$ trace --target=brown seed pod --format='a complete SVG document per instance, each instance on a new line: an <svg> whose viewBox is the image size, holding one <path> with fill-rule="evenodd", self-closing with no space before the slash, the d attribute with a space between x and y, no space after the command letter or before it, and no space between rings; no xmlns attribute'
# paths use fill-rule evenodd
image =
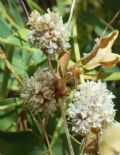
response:
<svg viewBox="0 0 120 155"><path fill-rule="evenodd" d="M65 96L69 94L69 89L66 85L66 83L65 79L60 79L56 81L55 86L55 90L56 98L60 98Z"/></svg>

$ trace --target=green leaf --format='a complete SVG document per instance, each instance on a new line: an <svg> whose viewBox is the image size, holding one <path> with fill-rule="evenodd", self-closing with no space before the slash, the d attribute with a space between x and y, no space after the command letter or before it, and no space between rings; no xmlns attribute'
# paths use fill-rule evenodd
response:
<svg viewBox="0 0 120 155"><path fill-rule="evenodd" d="M84 11L86 12L81 12L80 18L81 17L84 21L85 22L86 22L92 25L98 24L96 25L104 26L103 22L102 24L99 18L92 13L88 11Z"/></svg>
<svg viewBox="0 0 120 155"><path fill-rule="evenodd" d="M21 104L20 99L18 98L7 98L3 99L0 99L0 110L4 110L16 108L16 106L22 105Z"/></svg>
<svg viewBox="0 0 120 155"><path fill-rule="evenodd" d="M118 0L112 1L114 0L105 0L103 1L105 6L106 6L107 10L109 8L111 10L115 13L116 12L120 9L120 1Z"/></svg>
<svg viewBox="0 0 120 155"><path fill-rule="evenodd" d="M12 127L12 129L15 129L16 127L14 124L15 120L16 122L17 115L17 111L21 103L19 99L17 98L7 98L5 99L0 99L0 130L7 130L7 129Z"/></svg>
<svg viewBox="0 0 120 155"><path fill-rule="evenodd" d="M19 29L19 27L9 15L7 12L8 12L2 3L1 1L0 4L0 14L3 18L7 19L10 23L15 29Z"/></svg>
<svg viewBox="0 0 120 155"><path fill-rule="evenodd" d="M44 10L32 0L27 0L28 5L31 9L32 10L36 10L40 12L40 13L44 13Z"/></svg>
<svg viewBox="0 0 120 155"><path fill-rule="evenodd" d="M0 17L0 37L6 38L7 37L10 35L11 35L11 29L10 31L11 28L9 24L8 26L8 23Z"/></svg>
<svg viewBox="0 0 120 155"><path fill-rule="evenodd" d="M12 60L12 64L14 67L17 73L23 77L26 73L26 67L29 65L27 64L36 63L36 60L38 57L39 61L43 58L41 58L42 53L38 51L39 52L35 51L37 52L31 52L24 50L23 49L21 54L21 50L19 48L15 48L14 51L14 55ZM37 54L37 58L35 60L34 55L35 55Z"/></svg>
<svg viewBox="0 0 120 155"><path fill-rule="evenodd" d="M61 117L58 121L58 122L56 126L56 128L53 135L51 143L51 146L54 145L54 144L59 136L60 134L61 129L63 120L62 119Z"/></svg>
<svg viewBox="0 0 120 155"><path fill-rule="evenodd" d="M47 60L44 56L43 58L40 62L39 60L39 63L35 64L32 64L27 67L27 74L30 76L32 76L36 70L39 66L42 67L44 66L45 68L47 66L48 68ZM46 64L47 64L47 65L46 66Z"/></svg>
<svg viewBox="0 0 120 155"><path fill-rule="evenodd" d="M101 35L101 34L103 31L107 24L102 18L100 18L94 14L88 11L84 11L86 12L81 12L80 17L83 21L90 25L92 25L92 28L94 28L94 32L95 31L97 35ZM113 27L110 26L110 30L108 31L113 30Z"/></svg>
<svg viewBox="0 0 120 155"><path fill-rule="evenodd" d="M57 2L57 6L53 8L55 9L54 10L58 12L63 16L64 16L67 11L68 14L68 10L69 11L63 3L64 2L62 2L59 0L55 1Z"/></svg>
<svg viewBox="0 0 120 155"><path fill-rule="evenodd" d="M40 136L41 132L40 134L40 130L36 119L32 113L31 111L28 111L29 116L29 120L32 130L36 135Z"/></svg>
<svg viewBox="0 0 120 155"><path fill-rule="evenodd" d="M14 57L12 62L14 63L12 63L14 67L18 74L19 72L19 75L24 75L25 73L25 71L26 67L24 63L26 62L23 62L23 60L19 58Z"/></svg>
<svg viewBox="0 0 120 155"><path fill-rule="evenodd" d="M6 113L2 111L0 111L0 131L4 131L8 130L11 131L15 131L16 130L16 126L15 123L17 118L17 114L16 110L18 109L15 109L11 111L9 110L8 112L8 109Z"/></svg>
<svg viewBox="0 0 120 155"><path fill-rule="evenodd" d="M37 69L38 68L38 64L31 64L33 65L29 65L27 69L27 73L29 77L32 76Z"/></svg>
<svg viewBox="0 0 120 155"><path fill-rule="evenodd" d="M14 0L7 0L8 4L9 4L10 10L16 22L19 26L24 26L23 20L20 14L20 11L19 11L17 6Z"/></svg>
<svg viewBox="0 0 120 155"><path fill-rule="evenodd" d="M3 155L40 155L41 153L42 148L41 144L41 140L31 132L27 131L28 132L11 133L7 132L0 132L0 153Z"/></svg>
<svg viewBox="0 0 120 155"><path fill-rule="evenodd" d="M2 3L1 1L0 4L0 14L6 15L7 13L6 9Z"/></svg>
<svg viewBox="0 0 120 155"><path fill-rule="evenodd" d="M55 155L59 154L58 155L60 154L61 155L69 155L69 153L70 155L69 150L66 137L65 134L61 134L58 138L55 144L53 145L52 149Z"/></svg>
<svg viewBox="0 0 120 155"><path fill-rule="evenodd" d="M56 154L61 155L69 155L70 154L68 146L68 141L67 143L66 135L65 134L61 134L58 138L54 145L52 146L53 154L58 155ZM73 146L75 154L75 155L79 155L80 154L79 150L80 152L80 144L79 146L76 142L72 141Z"/></svg>
<svg viewBox="0 0 120 155"><path fill-rule="evenodd" d="M4 38L0 37L0 43L2 43L10 45L17 47L21 49L23 49L34 52L35 51L39 51L39 49L34 48L30 48L30 46L27 41L27 37L28 33L29 30L25 28L21 28L20 30L14 33L10 36L8 38Z"/></svg>
<svg viewBox="0 0 120 155"><path fill-rule="evenodd" d="M102 76L102 79L106 81L111 81L120 80L120 72L116 72L112 73L107 73Z"/></svg>

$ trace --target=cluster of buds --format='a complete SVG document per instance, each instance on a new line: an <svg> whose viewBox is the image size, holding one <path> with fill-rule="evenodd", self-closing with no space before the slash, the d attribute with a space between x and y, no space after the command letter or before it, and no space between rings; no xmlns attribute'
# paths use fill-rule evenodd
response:
<svg viewBox="0 0 120 155"><path fill-rule="evenodd" d="M79 132L82 134L87 134L92 131L90 130L93 128L99 128L101 129L105 127L103 126L107 126L110 125L113 121L115 116L115 112L114 105L113 101L112 101L115 97L112 92L111 92L106 88L106 84L101 82L102 81L95 82L93 81L89 82L90 81L78 85L77 90L74 94L72 104L70 104L70 106L68 110L68 114L69 116L72 120L72 126L73 124L72 130L75 132Z"/></svg>
<svg viewBox="0 0 120 155"><path fill-rule="evenodd" d="M34 75L29 78L30 77L26 77L24 84L24 85L21 92L21 96L25 102L25 107L30 110L35 114L33 115L37 115L38 113L42 113L42 115L46 116L48 115L53 116L55 111L57 110L57 102L55 96L55 83L53 74L47 69L45 69L39 68L35 73Z"/></svg>
<svg viewBox="0 0 120 155"><path fill-rule="evenodd" d="M67 25L63 24L63 21L61 16L57 13L51 12L48 8L48 13L46 13L43 15L42 15L37 11L36 10L32 12L29 18L27 25L30 25L30 31L28 37L29 43L30 41L31 46L36 47L42 49L44 53L48 55L52 55L52 56L59 53L67 50L70 48L70 44L68 43L70 35L69 31L67 27Z"/></svg>

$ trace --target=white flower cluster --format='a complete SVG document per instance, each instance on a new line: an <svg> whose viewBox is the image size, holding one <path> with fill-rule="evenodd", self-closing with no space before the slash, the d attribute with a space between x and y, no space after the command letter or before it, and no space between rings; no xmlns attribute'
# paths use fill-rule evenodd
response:
<svg viewBox="0 0 120 155"><path fill-rule="evenodd" d="M55 96L54 78L54 77L51 72L46 69L39 68L35 73L34 75L29 78L29 77L26 78L24 84L23 88L21 92L21 97L25 100L26 104L25 107L32 111L36 116L38 113L42 113L44 115L53 115L57 108L57 106Z"/></svg>
<svg viewBox="0 0 120 155"><path fill-rule="evenodd" d="M77 91L74 93L73 102L70 106L68 110L68 114L69 116L72 120L73 125L72 130L75 132L80 132L84 134L88 133L91 129L92 128L102 128L104 124L106 124L108 125L113 122L115 114L114 104L113 103L112 99L116 98L115 97L112 92L111 92L106 88L106 84L101 82L101 81L96 82L92 81L87 81L89 82L82 83L82 84L78 86Z"/></svg>
<svg viewBox="0 0 120 155"><path fill-rule="evenodd" d="M56 53L62 52L70 48L70 44L68 43L70 35L69 31L67 27L67 25L63 24L63 21L61 16L57 13L52 12L48 9L46 14L42 15L37 11L36 10L32 12L29 18L27 25L30 25L30 29L31 29L28 36L28 39L32 47L33 46L39 48L40 48L47 54L52 55Z"/></svg>

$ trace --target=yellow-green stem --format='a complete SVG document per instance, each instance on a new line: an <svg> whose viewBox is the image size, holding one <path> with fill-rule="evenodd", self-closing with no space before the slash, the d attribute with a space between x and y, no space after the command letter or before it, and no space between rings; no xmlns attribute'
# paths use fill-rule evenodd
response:
<svg viewBox="0 0 120 155"><path fill-rule="evenodd" d="M61 113L63 120L64 128L67 140L70 152L70 155L75 155L74 152L73 148L69 134L69 132L66 119L65 111L64 106L65 108L64 103L64 102L61 98L59 101Z"/></svg>
<svg viewBox="0 0 120 155"><path fill-rule="evenodd" d="M5 17L10 23L14 28L18 30L19 28L19 27L13 20L10 16L6 15L6 17Z"/></svg>
<svg viewBox="0 0 120 155"><path fill-rule="evenodd" d="M0 93L2 98L6 97L7 93L8 83L10 76L10 72L8 68L7 67L6 65L3 73L3 77L1 89L1 93ZM7 58L9 61L10 63L12 60L14 49L14 48L10 46L9 48L8 46L7 54Z"/></svg>
<svg viewBox="0 0 120 155"><path fill-rule="evenodd" d="M59 120L54 133L52 139L51 144L51 148L53 146L59 135L59 134L63 121L62 116Z"/></svg>
<svg viewBox="0 0 120 155"><path fill-rule="evenodd" d="M79 60L80 60L81 56L80 57L80 52L78 43L77 34L77 28L76 19L74 19L73 32L73 38L74 50L76 62Z"/></svg>
<svg viewBox="0 0 120 155"><path fill-rule="evenodd" d="M82 73L80 76L80 83L84 83L85 82L84 77L84 75Z"/></svg>

